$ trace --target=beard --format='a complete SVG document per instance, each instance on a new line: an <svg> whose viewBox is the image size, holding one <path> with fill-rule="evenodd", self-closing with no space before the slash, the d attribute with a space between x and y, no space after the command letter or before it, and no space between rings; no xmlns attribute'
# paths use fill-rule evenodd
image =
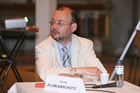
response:
<svg viewBox="0 0 140 93"><path fill-rule="evenodd" d="M55 38L55 34L60 35L60 32L55 29L53 29L52 31L51 29L51 34L52 38L58 42L62 42L65 38L60 36L56 37Z"/></svg>
<svg viewBox="0 0 140 93"><path fill-rule="evenodd" d="M58 42L60 42L60 43L68 40L71 36L71 35L72 34L68 33L64 36L60 36L60 32L55 29L53 29L52 28L51 33L52 38ZM56 38L55 35L58 35Z"/></svg>

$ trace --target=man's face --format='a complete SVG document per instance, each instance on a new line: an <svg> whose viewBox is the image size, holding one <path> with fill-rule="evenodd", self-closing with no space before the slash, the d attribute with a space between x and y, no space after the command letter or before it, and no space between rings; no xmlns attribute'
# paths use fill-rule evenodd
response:
<svg viewBox="0 0 140 93"><path fill-rule="evenodd" d="M59 42L61 42L66 41L71 39L71 36L73 31L71 29L71 24L72 26L71 21L71 15L69 11L64 11L66 10L62 11L59 10L55 12L52 18L52 20L50 24L51 24L51 29L50 27L51 31L51 35L53 38L54 39Z"/></svg>

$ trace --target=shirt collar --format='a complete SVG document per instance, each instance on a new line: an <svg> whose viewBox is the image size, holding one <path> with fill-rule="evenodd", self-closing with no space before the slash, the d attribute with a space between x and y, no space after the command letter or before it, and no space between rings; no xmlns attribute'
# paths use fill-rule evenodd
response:
<svg viewBox="0 0 140 93"><path fill-rule="evenodd" d="M57 44L61 50L63 47L67 47L65 48L70 49L72 42L72 40L70 40L70 42L65 46L61 45L58 41Z"/></svg>

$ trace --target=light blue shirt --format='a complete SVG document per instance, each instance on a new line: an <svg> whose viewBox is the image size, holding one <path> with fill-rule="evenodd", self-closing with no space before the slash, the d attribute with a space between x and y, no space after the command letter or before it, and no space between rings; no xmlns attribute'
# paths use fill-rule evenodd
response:
<svg viewBox="0 0 140 93"><path fill-rule="evenodd" d="M67 48L67 52L68 52L70 59L71 57L71 47L72 41L71 41L65 46L64 46L57 42L57 44L59 51L60 56L62 64L63 66L63 62L62 59L63 61L63 56L64 54L62 50L63 47L66 47ZM70 61L71 63L71 60Z"/></svg>

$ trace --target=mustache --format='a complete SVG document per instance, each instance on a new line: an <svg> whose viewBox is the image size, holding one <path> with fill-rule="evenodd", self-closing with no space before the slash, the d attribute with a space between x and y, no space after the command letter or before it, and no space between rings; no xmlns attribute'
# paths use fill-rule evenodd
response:
<svg viewBox="0 0 140 93"><path fill-rule="evenodd" d="M51 33L55 33L54 32L59 34L59 33L56 29L52 29L51 32Z"/></svg>

